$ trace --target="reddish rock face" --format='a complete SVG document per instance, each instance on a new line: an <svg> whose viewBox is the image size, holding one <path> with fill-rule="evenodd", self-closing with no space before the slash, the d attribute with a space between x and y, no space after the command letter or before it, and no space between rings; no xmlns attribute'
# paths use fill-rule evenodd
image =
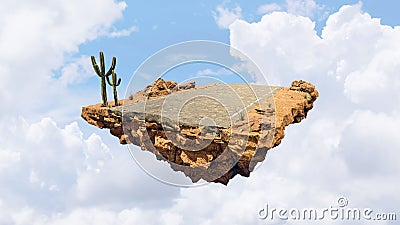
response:
<svg viewBox="0 0 400 225"><path fill-rule="evenodd" d="M148 94L149 97L159 97L167 95L171 93L178 84L176 82L170 81L165 81L161 78L158 78L153 84Z"/></svg>
<svg viewBox="0 0 400 225"><path fill-rule="evenodd" d="M306 118L308 111L313 108L313 104L319 95L313 84L301 81L293 81L290 88L281 88L272 95L268 101L263 101L257 106L247 111L247 121L240 120L228 127L218 128L217 135L211 136L203 131L201 127L181 127L180 131L174 133L175 140L171 141L160 123L140 120L136 117L124 122L121 113L113 108L103 107L99 104L91 106L83 107L81 116L89 123L98 127L110 129L111 134L119 138L121 144L132 143L156 155L158 160L165 160L171 164L171 168L177 171L181 171L195 182L201 179L211 182L226 184L237 174L248 177L257 163L263 161L268 150L280 144L284 136L285 127L293 123L297 123ZM150 98L156 98L184 90L196 89L193 82L178 86L176 82L159 79L150 86L134 95L136 98L124 101L124 104L142 101L143 97ZM197 151L187 151L174 144L174 141L189 139L204 139L211 140L210 144ZM227 146L231 153L223 157L236 158L236 163L228 168L222 164L213 165L214 160L222 155ZM219 177L210 177L205 174L210 170L216 173L223 171ZM243 151L234 151L235 148L243 148ZM143 130L147 133L144 136ZM234 144L244 142L241 144Z"/></svg>
<svg viewBox="0 0 400 225"><path fill-rule="evenodd" d="M158 78L153 84L149 85L145 88L142 90L130 96L129 95L129 100L133 102L143 101L147 99L155 98L165 96L172 93L186 90L195 89L196 87L195 81L191 81L186 83L179 84L175 82L171 81L166 81L161 78Z"/></svg>

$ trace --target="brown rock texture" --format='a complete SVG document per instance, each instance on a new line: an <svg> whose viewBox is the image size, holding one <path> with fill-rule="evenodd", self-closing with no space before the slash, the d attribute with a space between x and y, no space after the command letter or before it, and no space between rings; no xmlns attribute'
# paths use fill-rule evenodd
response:
<svg viewBox="0 0 400 225"><path fill-rule="evenodd" d="M143 101L147 99L155 98L165 96L172 93L196 88L195 81L191 81L186 83L179 84L175 82L171 81L166 81L161 78L159 78L152 84L147 86L147 87L140 91L134 94L129 97L129 100L137 102L139 101Z"/></svg>
<svg viewBox="0 0 400 225"><path fill-rule="evenodd" d="M168 162L173 170L182 172L195 183L201 179L211 182L226 184L237 174L248 177L257 163L263 161L268 150L280 144L284 136L284 129L290 124L299 122L307 117L307 112L313 108L313 104L319 95L314 85L302 80L293 81L291 87L276 89L272 96L262 101L257 105L247 110L245 115L240 115L240 118L228 127L218 127L208 131L206 127L198 126L163 127L160 122L135 115L125 116L119 111L111 107L101 107L101 104L83 107L81 116L89 123L98 127L110 129L111 134L119 138L121 144L131 143L138 146L145 150L153 153L158 160L164 160ZM193 84L187 82L181 90L175 82L159 80L144 90L135 94L133 98L120 103L125 104L142 101L143 95L147 98L156 98L184 90L196 89ZM192 148L199 148L195 151L186 150Z"/></svg>

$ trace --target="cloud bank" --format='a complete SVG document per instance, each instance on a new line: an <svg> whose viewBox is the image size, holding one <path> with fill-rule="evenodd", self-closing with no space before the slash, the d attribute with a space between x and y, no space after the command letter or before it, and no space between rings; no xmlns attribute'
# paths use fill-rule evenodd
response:
<svg viewBox="0 0 400 225"><path fill-rule="evenodd" d="M19 1L18 4L11 0L2 1L2 6L0 10L0 25L3 29L0 33L0 46L2 54L0 56L0 71L2 75L2 81L0 85L0 94L2 103L10 106L7 113L20 115L48 111L52 107L67 109L68 100L84 102L85 97L67 89L66 84L76 83L87 79L89 75L84 72L80 78L77 74L71 74L82 70L76 71L77 65L83 65L82 69L88 66L82 64L82 58L75 59L72 55L77 52L80 45L102 36L113 35L110 31L111 25L122 17L122 12L127 6L125 2L116 2L112 0L92 1L61 1L52 3L48 1ZM27 97L31 98L23 104L16 103L16 99L26 99ZM7 117L4 111L0 113L0 119ZM64 105L59 103L59 99L65 99ZM62 69L60 78L57 71ZM34 115L28 115L36 119ZM85 96L89 98L93 96Z"/></svg>
<svg viewBox="0 0 400 225"><path fill-rule="evenodd" d="M232 9L226 8L222 6L218 6L216 9L216 12L213 12L213 16L217 24L221 29L225 29L229 28L229 25L233 23L236 20L242 18L242 10L239 5Z"/></svg>
<svg viewBox="0 0 400 225"><path fill-rule="evenodd" d="M0 59L2 77L0 92L3 105L8 105L11 113L22 115L11 117L4 112L0 116L0 218L0 224L256 224L267 223L258 219L258 211L267 203L274 207L327 207L336 203L338 197L345 196L352 207L369 208L382 212L395 212L400 215L399 173L400 97L398 90L400 79L400 28L382 25L379 20L361 11L361 5L345 6L329 17L321 35L317 35L314 22L310 18L285 12L276 12L266 15L257 23L237 20L240 9L229 18L230 39L231 45L247 54L257 63L271 84L289 85L293 79L305 79L316 84L321 96L305 121L288 129L282 144L269 152L265 161L248 179L237 177L226 187L214 184L192 189L178 189L155 182L131 162L129 154L116 144L112 146L105 144L105 137L84 133L75 121L61 127L51 118L41 118L33 123L23 118L35 112L33 107L25 111L11 103L16 99L29 96L28 104L34 105L45 96L49 102L54 101L71 86L83 81L74 76L75 71L85 71L84 59L75 59L66 64L65 55L77 51L79 45L106 34L112 23L120 17L126 4L105 0L92 4L80 1L69 1L62 4L49 4L50 10L35 3L19 2L20 7L11 7L15 1L5 1L0 22L5 31L0 34L0 46L4 49ZM310 224L310 221L274 221L281 224ZM60 78L52 77L52 69L63 68ZM352 224L362 224L366 221L352 221ZM49 84L61 85L48 89ZM77 101L75 97L70 97L67 101ZM14 83L14 79L21 80L20 84ZM373 224L386 224L383 220ZM80 23L84 14L86 22ZM223 28L229 23L221 22ZM328 224L333 221L322 221Z"/></svg>

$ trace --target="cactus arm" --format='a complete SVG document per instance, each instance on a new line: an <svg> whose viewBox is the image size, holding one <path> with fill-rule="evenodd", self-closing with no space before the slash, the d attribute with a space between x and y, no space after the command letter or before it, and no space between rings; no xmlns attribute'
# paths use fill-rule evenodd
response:
<svg viewBox="0 0 400 225"><path fill-rule="evenodd" d="M110 68L106 74L106 76L108 76L112 74L112 71L114 71L116 64L116 57L113 57L112 59L112 63Z"/></svg>
<svg viewBox="0 0 400 225"><path fill-rule="evenodd" d="M94 56L91 56L91 59L93 67L97 75L101 77L101 73L99 68L96 62L96 60Z"/></svg>
<svg viewBox="0 0 400 225"><path fill-rule="evenodd" d="M104 53L102 52L100 52L100 63L102 75L104 76L105 72L105 66L104 57Z"/></svg>
<svg viewBox="0 0 400 225"><path fill-rule="evenodd" d="M114 99L115 104L113 105L117 106L119 105L118 101L117 90L117 86L119 86L121 82L121 78L120 77L117 81L117 75L113 69L111 72L112 76L112 80L111 82L108 76L105 76L106 79L109 85L112 86L113 89Z"/></svg>
<svg viewBox="0 0 400 225"><path fill-rule="evenodd" d="M109 78L110 77L106 76L107 83L111 86L113 86L113 83L111 83Z"/></svg>

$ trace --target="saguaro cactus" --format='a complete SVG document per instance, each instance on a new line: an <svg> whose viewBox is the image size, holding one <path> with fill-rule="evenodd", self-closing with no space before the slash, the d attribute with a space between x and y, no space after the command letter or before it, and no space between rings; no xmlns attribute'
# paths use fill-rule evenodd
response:
<svg viewBox="0 0 400 225"><path fill-rule="evenodd" d="M121 77L120 79L119 77L117 81L117 75L113 70L112 72L112 82L110 82L109 78L107 75L106 79L109 85L113 87L113 92L114 96L115 106L118 106L119 105L118 100L117 91L116 87L120 85L121 81Z"/></svg>
<svg viewBox="0 0 400 225"><path fill-rule="evenodd" d="M112 59L112 63L110 68L106 73L105 70L104 56L103 52L100 52L100 69L96 62L96 60L94 56L91 56L91 59L93 67L98 76L100 77L101 81L101 88L102 102L103 100L102 106L107 106L107 101L106 82L106 78L111 75L115 68L116 64L116 57L113 57Z"/></svg>

